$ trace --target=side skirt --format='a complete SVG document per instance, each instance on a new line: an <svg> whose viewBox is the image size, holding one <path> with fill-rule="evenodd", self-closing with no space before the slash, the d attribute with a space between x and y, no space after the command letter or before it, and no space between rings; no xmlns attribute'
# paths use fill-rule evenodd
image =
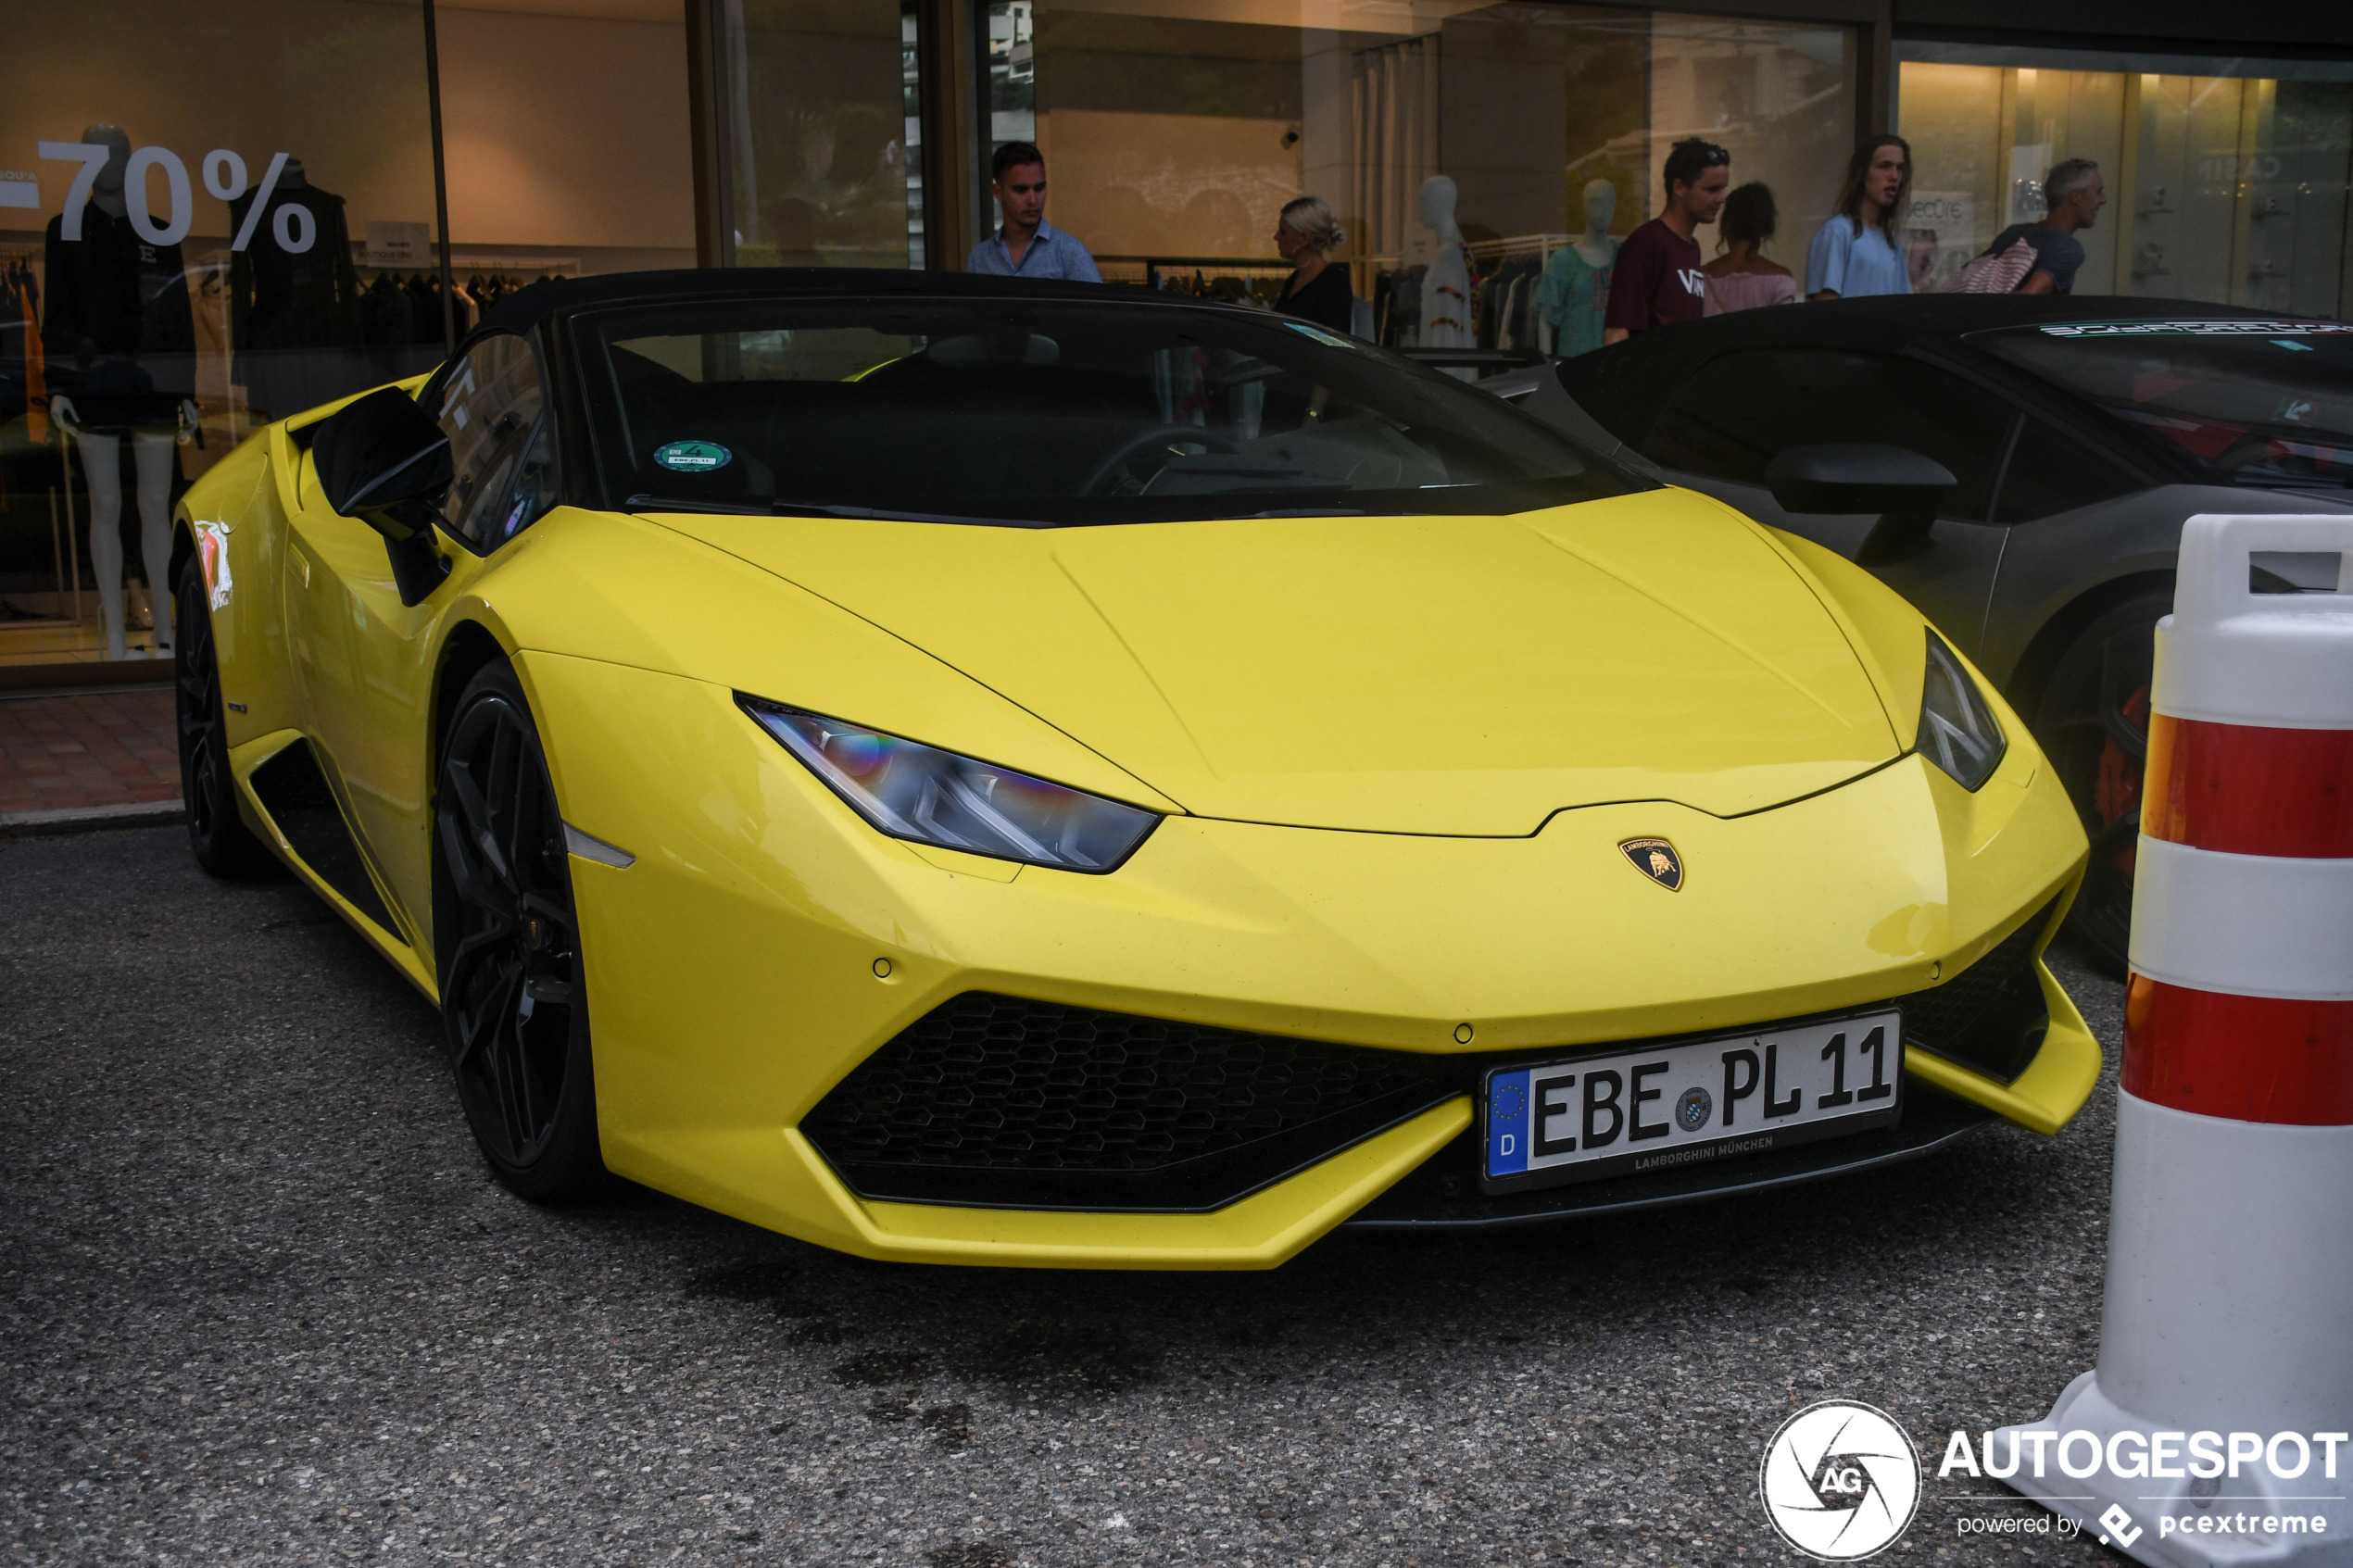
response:
<svg viewBox="0 0 2353 1568"><path fill-rule="evenodd" d="M396 966L429 999L439 999L430 965L421 958L396 920L308 739L297 732L283 731L253 741L231 752L232 771L251 817L280 858L359 934Z"/></svg>

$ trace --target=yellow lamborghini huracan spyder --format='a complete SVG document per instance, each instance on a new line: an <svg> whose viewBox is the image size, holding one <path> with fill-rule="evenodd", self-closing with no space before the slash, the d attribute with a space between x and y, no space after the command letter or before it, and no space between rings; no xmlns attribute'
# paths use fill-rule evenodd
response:
<svg viewBox="0 0 2353 1568"><path fill-rule="evenodd" d="M190 491L180 523L178 676L185 790L196 857L222 875L280 858L443 1010L459 1098L489 1165L527 1198L578 1198L615 1173L811 1241L877 1258L984 1263L1209 1268L1273 1266L1335 1226L1506 1225L1854 1172L1932 1149L1993 1116L2055 1133L2094 1085L2098 1047L2040 959L2086 855L2075 810L2016 717L1919 614L1844 559L1631 472L1447 376L1298 320L1133 291L906 273L734 271L638 274L535 286L501 304L436 374L269 426ZM1899 473L1848 509L1933 504Z"/></svg>

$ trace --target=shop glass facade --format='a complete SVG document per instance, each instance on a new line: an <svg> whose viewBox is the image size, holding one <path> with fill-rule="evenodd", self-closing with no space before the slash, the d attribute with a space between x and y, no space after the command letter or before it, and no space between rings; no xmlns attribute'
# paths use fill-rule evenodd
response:
<svg viewBox="0 0 2353 1568"><path fill-rule="evenodd" d="M2133 57L1944 44L1900 44L1900 127L1914 147L1916 169L1911 230L1917 262L1936 277L1949 276L2009 224L2042 218L2041 181L2052 164L2074 157L2099 162L2109 201L2093 228L2078 236L2087 252L2074 292L2188 299L2332 318L2346 310L2349 176L2353 178L2353 64L2158 56Z"/></svg>
<svg viewBox="0 0 2353 1568"><path fill-rule="evenodd" d="M1360 332L1394 346L1577 354L1595 347L1617 244L1661 207L1660 166L1675 140L1698 134L1730 149L1733 182L1770 186L1781 219L1767 255L1800 271L1871 99L1869 25L1526 0L437 0L430 52L424 0L19 0L0 69L0 666L134 659L156 644L148 550L178 492L260 422L434 364L446 343L440 252L448 249L447 330L460 333L502 292L535 278L698 263L953 269L999 219L986 187L989 153L1012 139L1038 143L1052 174L1049 220L1087 245L1111 280L1270 303L1286 278L1273 235L1284 202L1319 194L1340 219ZM1948 277L2009 222L2040 217L2043 171L2063 157L2097 159L2112 200L2085 243L2077 292L2179 297L2334 317L2345 311L2353 244L2353 63L2089 53L1897 39L1887 95L1917 157L1908 248L1921 285ZM443 154L434 156L427 60L438 64Z"/></svg>
<svg viewBox="0 0 2353 1568"><path fill-rule="evenodd" d="M718 57L729 77L723 94L734 200L733 258L736 264L905 268L925 266L917 11L912 0L722 0Z"/></svg>
<svg viewBox="0 0 2353 1568"><path fill-rule="evenodd" d="M158 643L157 595L176 495L260 423L439 362L446 344L424 6L406 0L220 0L196 8L151 0L16 0L0 64L0 668L139 659ZM447 323L459 333L499 295L539 277L694 263L693 195L684 28L677 5L661 0L512 0L497 7L441 0L435 11L452 274Z"/></svg>
<svg viewBox="0 0 2353 1568"><path fill-rule="evenodd" d="M1358 295L1373 307L1369 332L1394 346L1568 349L1599 344L1599 302L1616 243L1659 208L1661 164L1674 140L1700 134L1731 150L1735 181L1769 183L1785 216L1776 253L1800 256L1831 197L1856 127L1856 41L1852 28L1529 3L1299 4L1299 0L998 0L987 6L983 136L988 145L1034 140L1050 160L1050 221L1085 242L1111 279L1272 299L1290 270L1276 259L1272 233L1282 204L1304 193L1323 196L1347 228ZM1572 299L1540 310L1538 281L1556 252L1582 239Z"/></svg>

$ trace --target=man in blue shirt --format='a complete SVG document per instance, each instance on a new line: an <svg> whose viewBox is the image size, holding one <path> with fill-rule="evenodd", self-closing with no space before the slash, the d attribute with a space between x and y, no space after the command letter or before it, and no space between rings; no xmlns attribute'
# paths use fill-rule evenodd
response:
<svg viewBox="0 0 2353 1568"><path fill-rule="evenodd" d="M1013 142L997 148L992 160L992 189L1004 217L1000 230L975 246L968 257L965 270L970 273L1101 282L1101 275L1090 254L1077 239L1045 224L1043 218L1047 182L1042 151L1030 143Z"/></svg>
<svg viewBox="0 0 2353 1568"><path fill-rule="evenodd" d="M1912 293L1907 265L1897 242L1908 207L1912 169L1908 143L1890 133L1863 138L1851 159L1834 213L1817 232L1809 249L1806 291L1809 300Z"/></svg>

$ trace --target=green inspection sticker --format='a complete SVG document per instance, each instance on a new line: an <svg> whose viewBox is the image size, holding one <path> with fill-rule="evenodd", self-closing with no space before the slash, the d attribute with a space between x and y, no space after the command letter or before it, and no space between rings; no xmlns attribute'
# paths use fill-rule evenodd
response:
<svg viewBox="0 0 2353 1568"><path fill-rule="evenodd" d="M707 441L686 440L663 445L653 454L653 461L666 470L682 472L699 472L714 470L732 461L732 452L724 446Z"/></svg>

